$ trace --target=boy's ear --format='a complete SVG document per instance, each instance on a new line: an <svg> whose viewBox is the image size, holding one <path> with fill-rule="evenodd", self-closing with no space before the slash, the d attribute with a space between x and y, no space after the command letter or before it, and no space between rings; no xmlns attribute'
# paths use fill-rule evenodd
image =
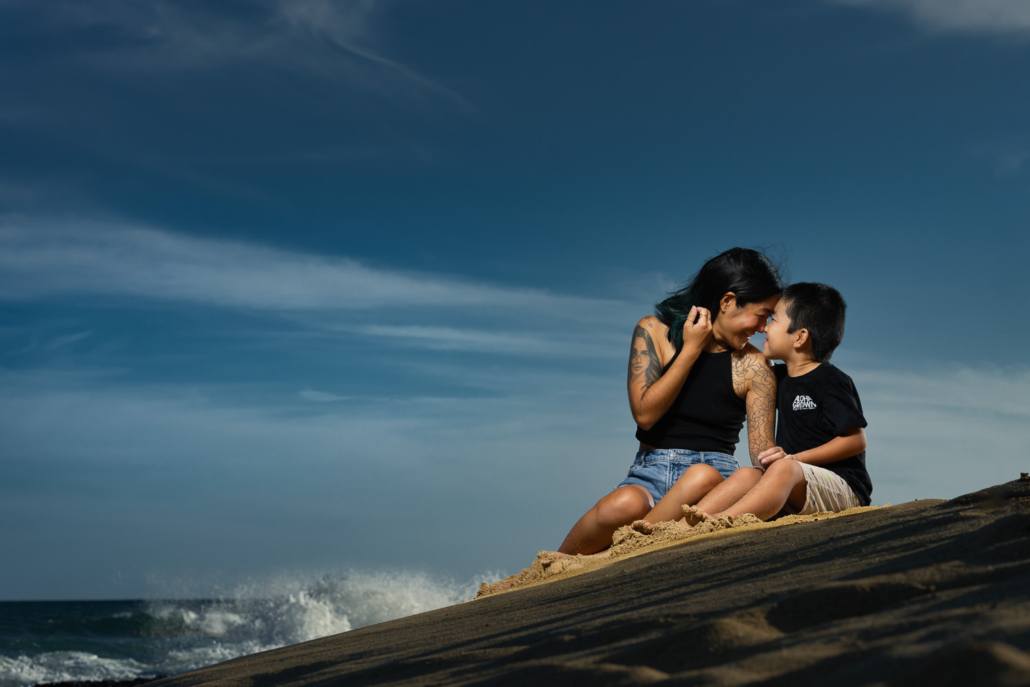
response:
<svg viewBox="0 0 1030 687"><path fill-rule="evenodd" d="M792 346L796 349L801 349L807 344L810 338L809 331L804 327L793 332L794 341Z"/></svg>
<svg viewBox="0 0 1030 687"><path fill-rule="evenodd" d="M725 292L722 296L719 303L720 311L724 313L736 308L736 298L734 292Z"/></svg>

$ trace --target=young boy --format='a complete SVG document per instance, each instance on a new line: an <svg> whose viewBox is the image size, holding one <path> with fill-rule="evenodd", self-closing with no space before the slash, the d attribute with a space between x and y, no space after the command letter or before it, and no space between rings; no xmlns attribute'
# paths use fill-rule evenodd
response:
<svg viewBox="0 0 1030 687"><path fill-rule="evenodd" d="M697 516L731 516L751 513L765 520L783 511L802 514L820 511L837 511L870 504L872 486L865 464L866 437L863 428L867 425L856 388L850 377L828 362L843 338L846 304L837 289L819 283L798 283L786 288L767 324L764 352L767 358L783 360L785 364L776 365L778 421L775 446L758 455L764 472L755 484L755 470L740 470L707 494L696 506ZM740 487L749 482L754 484L742 497Z"/></svg>

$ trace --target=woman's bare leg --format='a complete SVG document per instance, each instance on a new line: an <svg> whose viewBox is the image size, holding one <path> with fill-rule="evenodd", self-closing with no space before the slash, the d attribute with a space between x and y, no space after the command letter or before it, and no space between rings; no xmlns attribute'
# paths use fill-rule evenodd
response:
<svg viewBox="0 0 1030 687"><path fill-rule="evenodd" d="M682 506L687 505L693 505L723 481L722 475L713 467L707 464L699 463L688 468L653 509L642 518L649 523L677 520L683 517Z"/></svg>
<svg viewBox="0 0 1030 687"><path fill-rule="evenodd" d="M724 508L721 512L705 511L716 516L734 516L749 513L753 514L762 520L767 520L776 514L789 503L794 510L801 510L804 506L807 486L801 466L797 461L789 459L781 459L770 465L756 485L733 504Z"/></svg>
<svg viewBox="0 0 1030 687"><path fill-rule="evenodd" d="M705 495L696 505L697 510L707 514L718 513L728 508L737 502L762 479L763 472L755 468L741 468L732 473L727 479L719 484Z"/></svg>
<svg viewBox="0 0 1030 687"><path fill-rule="evenodd" d="M612 542L612 536L616 529L642 517L651 508L651 497L642 486L628 485L616 489L601 499L578 520L566 536L558 551L567 554L591 554L608 548Z"/></svg>

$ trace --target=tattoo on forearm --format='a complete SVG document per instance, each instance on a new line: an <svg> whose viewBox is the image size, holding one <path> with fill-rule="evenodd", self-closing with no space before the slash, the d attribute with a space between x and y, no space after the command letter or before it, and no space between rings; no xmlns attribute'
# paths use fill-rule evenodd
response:
<svg viewBox="0 0 1030 687"><path fill-rule="evenodd" d="M644 380L644 389L648 388L662 375L662 365L653 342L648 331L639 325L637 325L634 332L632 341L628 367L628 381L643 374Z"/></svg>
<svg viewBox="0 0 1030 687"><path fill-rule="evenodd" d="M733 356L733 381L734 389L737 394L745 397L748 429L749 451L752 457L756 457L759 453L775 444L774 436L776 401L776 382L774 374L766 362L757 356L744 354Z"/></svg>

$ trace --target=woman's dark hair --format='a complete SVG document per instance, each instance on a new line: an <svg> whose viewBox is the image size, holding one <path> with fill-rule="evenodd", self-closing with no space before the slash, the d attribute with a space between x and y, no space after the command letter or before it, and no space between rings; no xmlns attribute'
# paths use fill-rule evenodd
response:
<svg viewBox="0 0 1030 687"><path fill-rule="evenodd" d="M682 346L682 327L692 306L706 307L712 314L713 321L718 316L720 300L725 293L733 292L738 306L763 301L782 292L782 284L777 270L766 256L756 250L734 247L706 261L687 286L673 293L655 306L655 315L669 328L668 337L678 352Z"/></svg>
<svg viewBox="0 0 1030 687"><path fill-rule="evenodd" d="M786 311L791 323L787 333L793 333L801 329L808 329L811 344L812 356L816 361L823 362L829 361L834 351L842 341L845 324L846 304L840 293L834 288L824 284L800 282L790 285L783 291L783 297L787 304Z"/></svg>

